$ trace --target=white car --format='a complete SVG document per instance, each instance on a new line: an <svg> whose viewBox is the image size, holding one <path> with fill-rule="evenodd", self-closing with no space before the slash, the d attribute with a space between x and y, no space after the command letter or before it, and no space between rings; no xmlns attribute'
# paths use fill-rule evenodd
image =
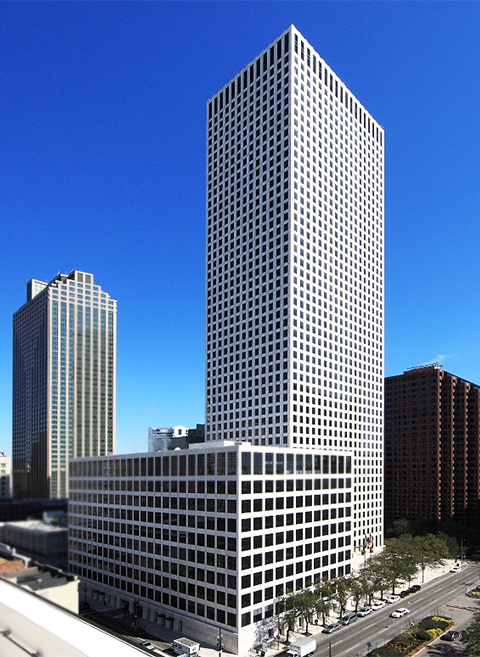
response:
<svg viewBox="0 0 480 657"><path fill-rule="evenodd" d="M373 609L370 607L366 607L361 609L357 612L357 616L360 617L365 617L373 613Z"/></svg>
<svg viewBox="0 0 480 657"><path fill-rule="evenodd" d="M140 644L141 646L149 650L155 650L156 648L156 646L150 642L145 640L144 640L140 642Z"/></svg>
<svg viewBox="0 0 480 657"><path fill-rule="evenodd" d="M450 571L451 573L455 573L461 571L462 569L463 568L459 565L455 565Z"/></svg>
<svg viewBox="0 0 480 657"><path fill-rule="evenodd" d="M406 608L398 608L390 614L390 617L395 618L400 618L410 613L410 610Z"/></svg>
<svg viewBox="0 0 480 657"><path fill-rule="evenodd" d="M371 605L371 607L374 611L383 608L385 605L385 601L383 600L374 600Z"/></svg>
<svg viewBox="0 0 480 657"><path fill-rule="evenodd" d="M386 603L391 604L398 602L401 599L399 595L393 594L391 594L385 598Z"/></svg>

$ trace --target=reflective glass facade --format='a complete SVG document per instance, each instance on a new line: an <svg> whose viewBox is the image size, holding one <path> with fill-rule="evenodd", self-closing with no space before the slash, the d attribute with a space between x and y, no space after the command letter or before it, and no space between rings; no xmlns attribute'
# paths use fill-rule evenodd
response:
<svg viewBox="0 0 480 657"><path fill-rule="evenodd" d="M27 286L27 303L15 313L13 320L14 337L13 414L13 465L15 494L20 497L34 497L55 498L68 496L68 461L70 457L95 456L113 453L115 448L116 342L116 301L94 284L93 274L75 270L68 275L60 274L49 283L30 281Z"/></svg>

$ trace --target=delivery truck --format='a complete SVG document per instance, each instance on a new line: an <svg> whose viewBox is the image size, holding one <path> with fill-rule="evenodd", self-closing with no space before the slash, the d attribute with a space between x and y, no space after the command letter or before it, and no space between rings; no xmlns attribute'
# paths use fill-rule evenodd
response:
<svg viewBox="0 0 480 657"><path fill-rule="evenodd" d="M200 647L199 643L184 637L176 639L172 642L172 647L175 653L178 655L194 656L198 655Z"/></svg>
<svg viewBox="0 0 480 657"><path fill-rule="evenodd" d="M315 651L317 646L315 638L306 637L302 637L294 640L291 644L286 654L290 657L305 657L309 655Z"/></svg>

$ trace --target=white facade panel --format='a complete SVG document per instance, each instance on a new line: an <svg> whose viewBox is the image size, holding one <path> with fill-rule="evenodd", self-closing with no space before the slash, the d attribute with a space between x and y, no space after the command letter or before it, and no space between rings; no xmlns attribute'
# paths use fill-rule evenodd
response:
<svg viewBox="0 0 480 657"><path fill-rule="evenodd" d="M290 590L302 589L319 579L349 573L351 561L352 493L351 457L330 451L252 446L247 443L219 443L178 451L75 460L71 462L69 512L69 567L76 574L107 594L111 603L132 608L136 599L148 619L170 619L176 628L197 639L202 638L214 644L215 628L222 627L228 652L243 654L253 646L259 620L264 621L265 640L272 620L274 600Z"/></svg>

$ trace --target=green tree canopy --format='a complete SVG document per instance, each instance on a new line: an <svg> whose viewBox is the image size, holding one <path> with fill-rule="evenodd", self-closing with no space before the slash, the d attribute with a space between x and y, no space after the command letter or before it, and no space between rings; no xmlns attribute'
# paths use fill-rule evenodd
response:
<svg viewBox="0 0 480 657"><path fill-rule="evenodd" d="M317 608L318 602L318 595L309 589L304 589L304 590L288 595L285 600L286 616L288 621L291 621L297 618L301 618L304 620L306 628L306 633L308 633L308 626L312 619L312 617Z"/></svg>

